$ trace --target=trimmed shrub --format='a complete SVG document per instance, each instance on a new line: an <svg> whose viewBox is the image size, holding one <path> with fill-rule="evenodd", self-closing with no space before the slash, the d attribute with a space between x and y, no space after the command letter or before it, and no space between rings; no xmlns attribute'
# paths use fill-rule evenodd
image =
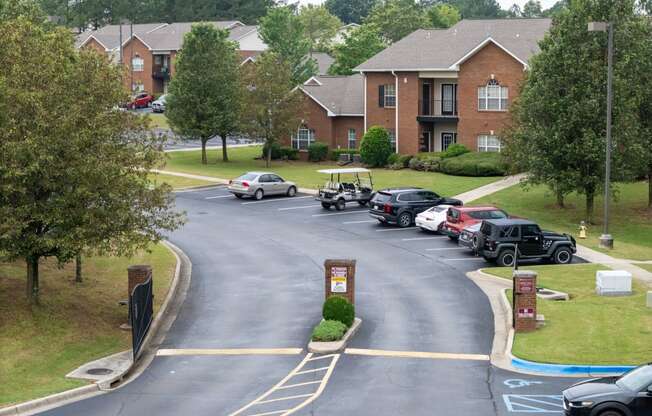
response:
<svg viewBox="0 0 652 416"><path fill-rule="evenodd" d="M331 296L324 302L323 309L323 318L326 320L333 320L338 321L349 327L352 325L355 317L355 313L354 306L345 298L341 296Z"/></svg>
<svg viewBox="0 0 652 416"><path fill-rule="evenodd" d="M387 130L379 126L372 126L365 134L362 139L360 146L360 153L362 161L366 164L372 167L382 167L386 165L389 155L393 153L389 137Z"/></svg>
<svg viewBox="0 0 652 416"><path fill-rule="evenodd" d="M440 152L420 152L415 155L414 158L421 159L421 160L432 157L440 157L441 159L442 153Z"/></svg>
<svg viewBox="0 0 652 416"><path fill-rule="evenodd" d="M441 156L434 156L439 154L437 153L426 153L413 157L408 163L409 167L414 170L424 171L435 172L440 170Z"/></svg>
<svg viewBox="0 0 652 416"><path fill-rule="evenodd" d="M334 149L329 152L329 159L333 161L338 161L339 159L339 155L344 154L354 155L360 153L358 149Z"/></svg>
<svg viewBox="0 0 652 416"><path fill-rule="evenodd" d="M326 342L337 341L341 339L347 331L347 327L342 323L338 321L332 320L323 320L318 326L314 328L312 335L312 341Z"/></svg>
<svg viewBox="0 0 652 416"><path fill-rule="evenodd" d="M275 142L271 144L271 158L274 160L281 159L283 155L282 156L281 145ZM262 158L265 159L267 158L268 145L267 143L263 146L262 151Z"/></svg>
<svg viewBox="0 0 652 416"><path fill-rule="evenodd" d="M408 167L410 162L413 157L412 155L399 155L397 163L398 163L403 166L402 167L406 168Z"/></svg>
<svg viewBox="0 0 652 416"><path fill-rule="evenodd" d="M389 165L394 165L399 163L399 161L400 155L396 153L393 153L389 155L386 162Z"/></svg>
<svg viewBox="0 0 652 416"><path fill-rule="evenodd" d="M449 146L446 151L442 152L441 155L442 158L450 158L459 156L470 152L470 150L465 146L461 144L456 143Z"/></svg>
<svg viewBox="0 0 652 416"><path fill-rule="evenodd" d="M449 175L466 176L505 176L509 171L509 165L502 160L500 153L492 152L474 152L451 158L443 159L440 164L440 171Z"/></svg>
<svg viewBox="0 0 652 416"><path fill-rule="evenodd" d="M293 160L298 160L299 158L299 150L291 147L281 147L280 149L281 157L282 159Z"/></svg>
<svg viewBox="0 0 652 416"><path fill-rule="evenodd" d="M308 147L308 159L313 162L320 162L326 160L328 156L328 147L326 144L319 142L315 142Z"/></svg>

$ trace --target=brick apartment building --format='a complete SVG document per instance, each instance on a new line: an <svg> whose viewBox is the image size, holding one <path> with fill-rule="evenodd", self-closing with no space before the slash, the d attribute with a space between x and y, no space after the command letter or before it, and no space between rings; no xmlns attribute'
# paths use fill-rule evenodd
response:
<svg viewBox="0 0 652 416"><path fill-rule="evenodd" d="M445 150L451 143L460 143L475 151L500 151L500 133L509 117L509 105L517 97L530 57L538 52L538 41L543 38L551 23L549 19L496 19L492 20L463 20L448 29L418 30L384 50L356 68L359 73L350 77L315 77L300 88L306 97L308 114L291 143L296 148L304 149L315 140L323 141L333 148L357 147L361 136L371 126L378 125L387 128L397 151L403 154Z"/></svg>
<svg viewBox="0 0 652 416"><path fill-rule="evenodd" d="M133 91L146 91L151 93L158 94L166 92L168 83L175 71L174 62L177 53L181 48L185 34L191 30L192 23L150 23L152 24L118 25L109 25L93 31L84 32L77 37L76 45L80 48L85 47L94 49L101 53L107 54L115 62L120 62L120 42L122 38L122 60L128 74L125 80L125 87ZM243 62L259 54L268 48L258 35L258 30L256 26L245 25L237 21L209 22L221 29L229 30L229 39L238 43Z"/></svg>

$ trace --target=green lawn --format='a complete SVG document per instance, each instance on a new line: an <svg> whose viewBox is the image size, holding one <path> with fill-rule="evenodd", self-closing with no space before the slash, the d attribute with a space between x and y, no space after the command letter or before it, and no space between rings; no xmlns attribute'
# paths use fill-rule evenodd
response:
<svg viewBox="0 0 652 416"><path fill-rule="evenodd" d="M635 365L645 362L649 362L652 355L652 309L645 307L645 298L646 290L642 284L633 281L634 295L623 297L603 297L595 295L595 272L606 267L595 264L580 264L567 266L551 265L526 267L539 273L537 285L570 293L571 301L552 301L538 300L538 313L545 315L546 325L532 333L516 334L512 351L515 356L532 361L552 363L605 365L612 364L628 364ZM502 277L510 279L512 272L511 268L490 268L483 271Z"/></svg>
<svg viewBox="0 0 652 416"><path fill-rule="evenodd" d="M151 121L151 128L170 129L169 124L166 116L162 113L148 113L147 116Z"/></svg>
<svg viewBox="0 0 652 416"><path fill-rule="evenodd" d="M181 189L199 186L214 185L213 182L206 181L190 178L180 177L172 175L158 174L150 174L149 177L150 181L157 183L166 183L174 189Z"/></svg>
<svg viewBox="0 0 652 416"><path fill-rule="evenodd" d="M174 255L162 245L154 246L151 253L143 253L130 259L113 257L85 258L83 265L83 284L74 284L74 263L61 268L51 259L43 261L40 266L41 278L41 305L30 307L25 298L25 266L23 262L12 263L0 261L0 376L0 407L40 397L87 384L83 381L66 379L65 375L82 364L130 348L131 344L130 333L119 329L119 325L127 322L127 307L117 305L118 301L127 299L127 266L134 264L150 264L154 270L155 310L159 308L165 297L175 269L176 261Z"/></svg>
<svg viewBox="0 0 652 416"><path fill-rule="evenodd" d="M647 182L618 184L618 200L611 205L610 231L615 240L614 249L607 253L616 257L638 260L652 260L652 210L647 209ZM473 204L494 204L501 207L511 214L528 218L538 222L544 228L556 231L570 233L577 237L580 222L584 217L585 209L583 196L574 193L566 198L566 208L558 208L555 203L555 197L546 187L540 186L526 190L517 185L473 202ZM579 243L594 249L607 252L599 248L598 239L602 232L603 206L603 198L597 197L595 203L595 216L596 224L589 227L589 237L585 240L578 240Z"/></svg>
<svg viewBox="0 0 652 416"><path fill-rule="evenodd" d="M262 170L272 170L287 179L296 182L300 187L315 188L321 185L327 180L326 176L315 172L319 169L335 168L339 167L333 162L313 163L297 161L272 161L272 168L265 168L264 160L254 160L254 158L261 155L261 146L254 146L229 149L229 163L221 162L221 150L214 150L208 151L209 165L201 165L201 151L185 152L174 152L168 153L168 160L165 170L197 174L227 179L236 177L247 171ZM399 170L373 169L374 188L378 189L387 187L406 186L417 186L433 190L445 196L452 196L500 179L495 177L461 177L445 175L440 173L420 172L408 169Z"/></svg>
<svg viewBox="0 0 652 416"><path fill-rule="evenodd" d="M652 273L652 264L646 263L637 263L636 266L640 267Z"/></svg>

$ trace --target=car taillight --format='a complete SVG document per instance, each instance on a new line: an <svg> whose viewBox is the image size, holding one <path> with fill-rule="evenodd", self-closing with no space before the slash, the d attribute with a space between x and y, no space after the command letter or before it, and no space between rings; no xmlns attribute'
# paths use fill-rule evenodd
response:
<svg viewBox="0 0 652 416"><path fill-rule="evenodd" d="M392 213L392 205L390 204L384 204L384 212L390 214Z"/></svg>
<svg viewBox="0 0 652 416"><path fill-rule="evenodd" d="M250 186L248 182L244 181L243 180L242 185L243 187L248 188Z"/></svg>

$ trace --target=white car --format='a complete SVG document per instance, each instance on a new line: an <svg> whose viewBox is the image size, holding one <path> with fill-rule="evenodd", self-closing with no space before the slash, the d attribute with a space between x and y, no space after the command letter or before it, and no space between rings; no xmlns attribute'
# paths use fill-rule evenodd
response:
<svg viewBox="0 0 652 416"><path fill-rule="evenodd" d="M415 223L417 227L424 231L439 232L445 221L447 216L447 212L451 205L439 205L431 208L418 214L415 219Z"/></svg>

